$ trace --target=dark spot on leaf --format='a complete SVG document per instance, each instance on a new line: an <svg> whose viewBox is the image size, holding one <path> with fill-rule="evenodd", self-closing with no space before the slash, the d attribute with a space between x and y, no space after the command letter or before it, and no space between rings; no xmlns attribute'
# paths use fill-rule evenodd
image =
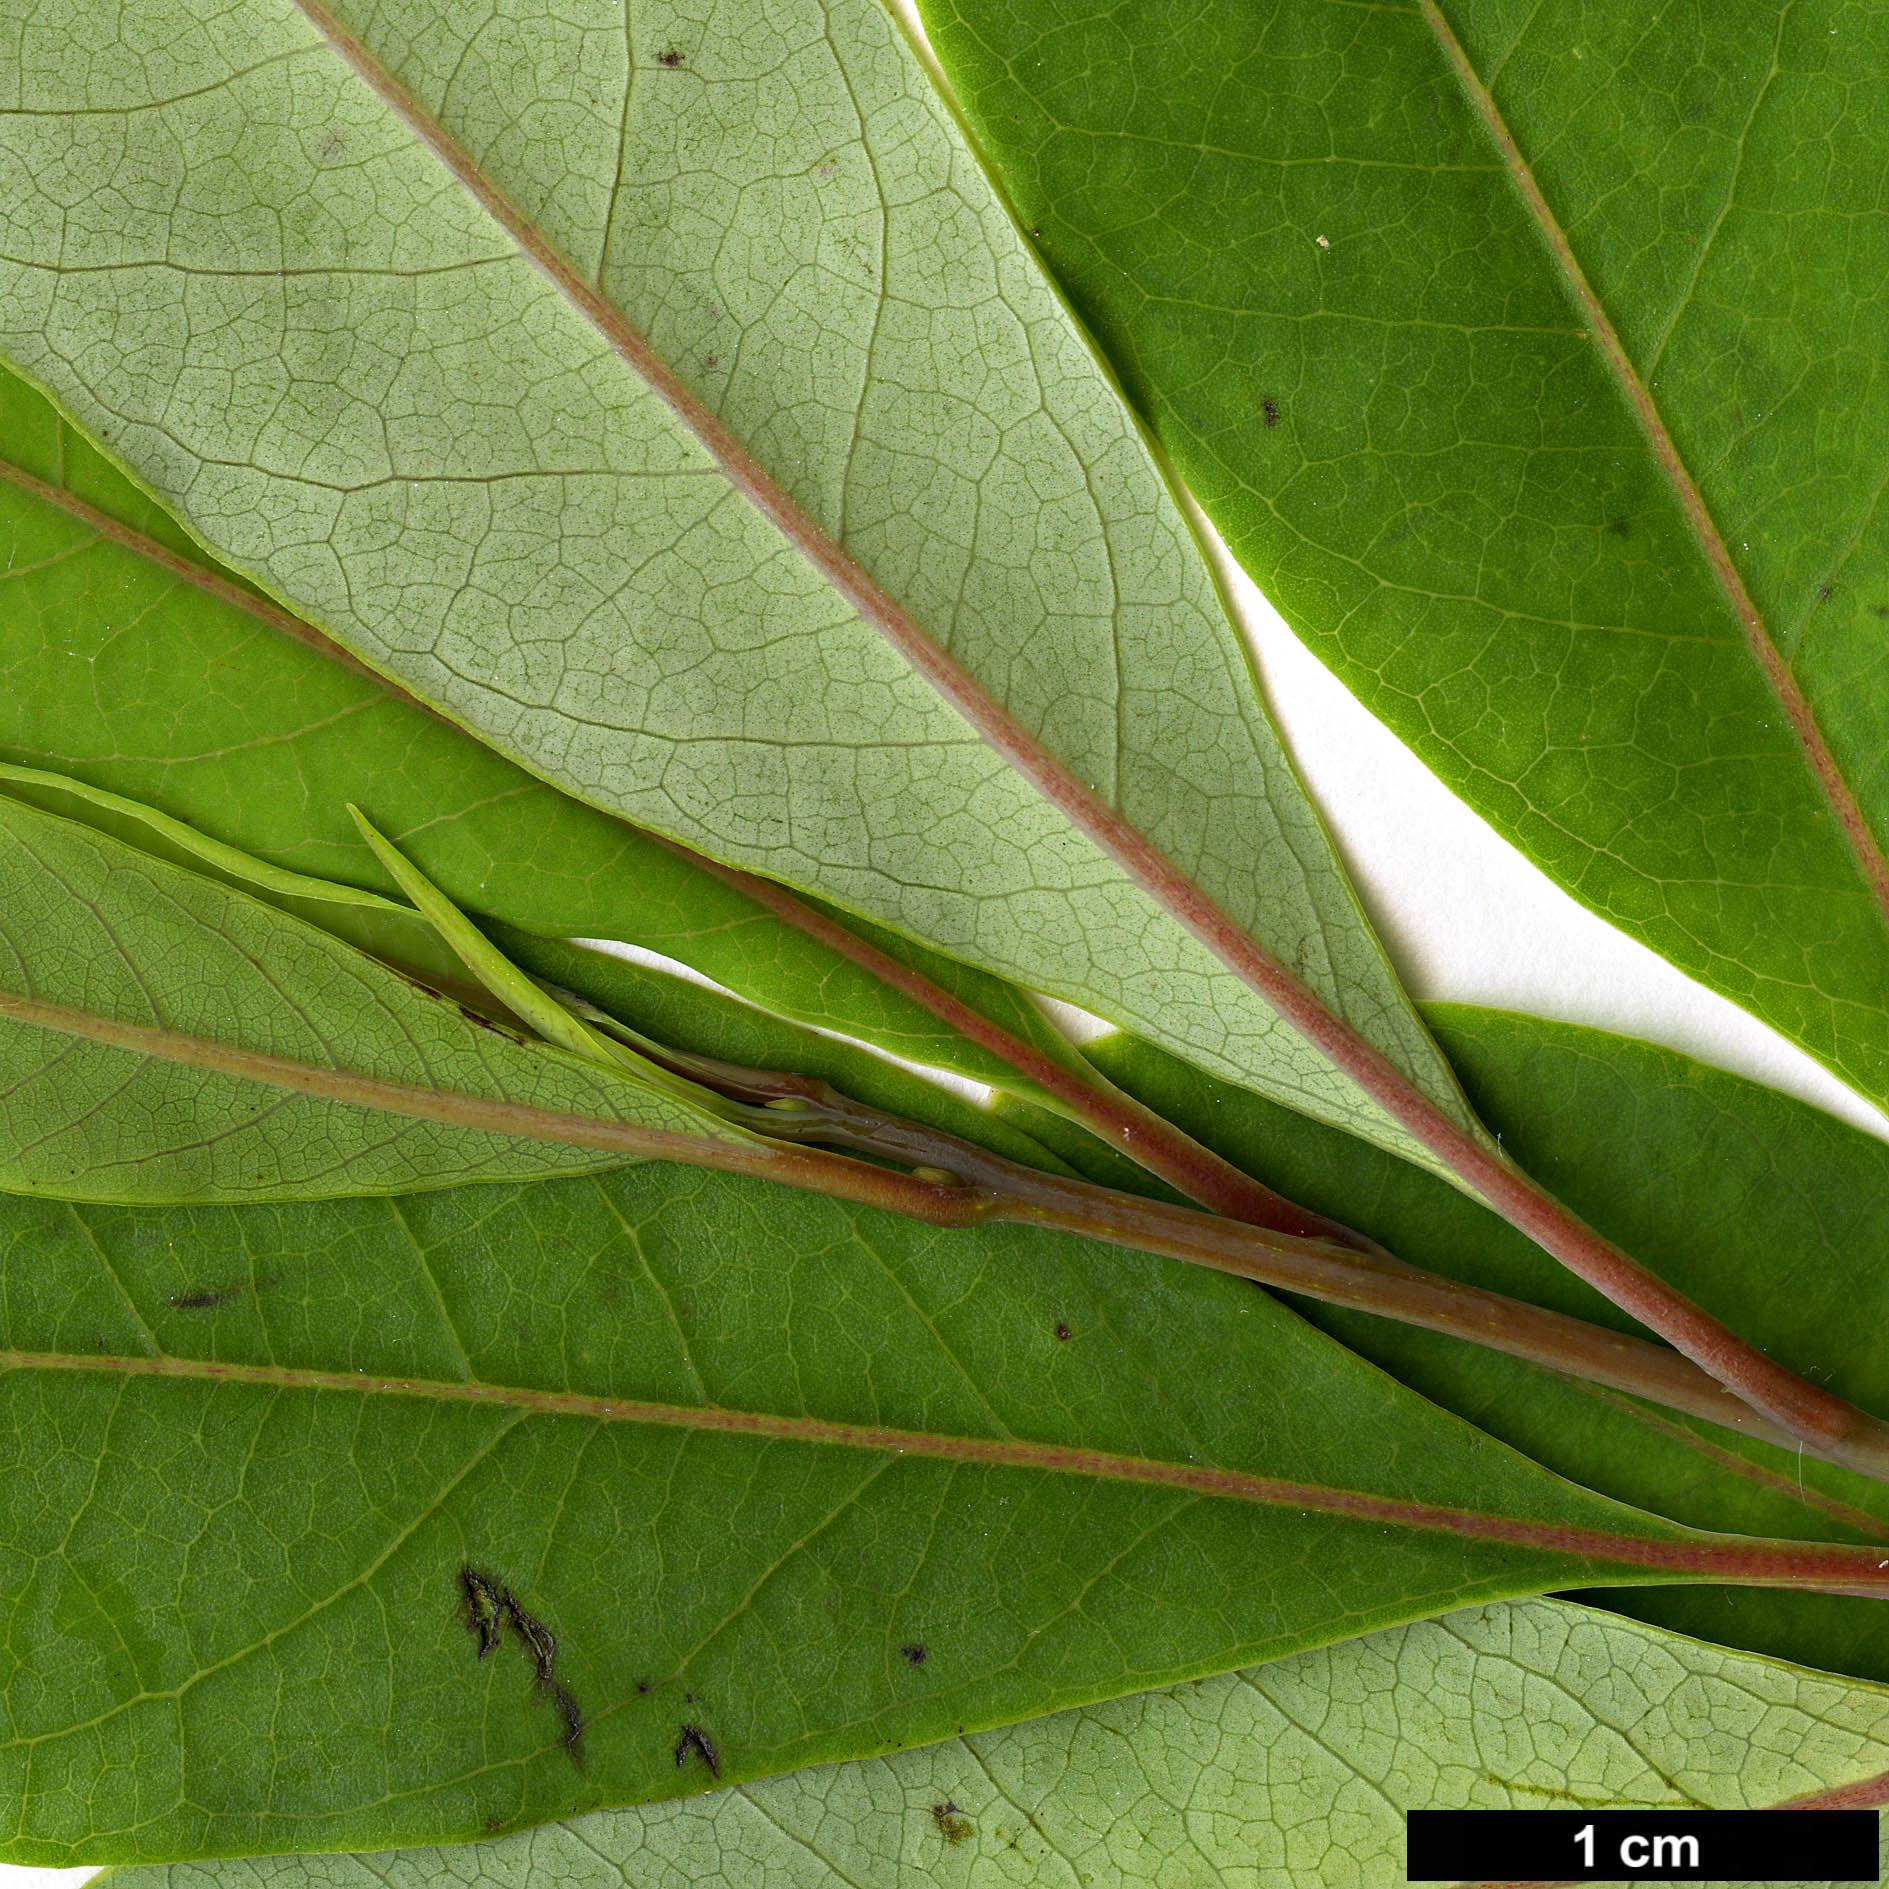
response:
<svg viewBox="0 0 1889 1889"><path fill-rule="evenodd" d="M487 1835L493 1834L504 1828L508 1820L503 1814L495 1812L487 1815L483 1820L483 1828Z"/></svg>
<svg viewBox="0 0 1889 1889"><path fill-rule="evenodd" d="M1275 401L1268 397L1262 400L1265 426L1270 430L1276 426L1279 418L1279 409Z"/></svg>
<svg viewBox="0 0 1889 1889"><path fill-rule="evenodd" d="M1042 235L1040 228L1032 228L1029 233L1033 239L1040 239Z"/></svg>
<svg viewBox="0 0 1889 1889"><path fill-rule="evenodd" d="M719 366L719 355L714 353L709 353L704 358L704 367L711 370Z"/></svg>
<svg viewBox="0 0 1889 1889"><path fill-rule="evenodd" d="M678 1769L683 1768L691 1755L699 1756L715 1778L719 1779L719 1763L716 1748L705 1732L695 1725L685 1723L679 1729L679 1741L675 1749L675 1761Z"/></svg>
<svg viewBox="0 0 1889 1889"><path fill-rule="evenodd" d="M505 1589L502 1598L506 1619L518 1632L532 1658L537 1678L542 1685L551 1686L556 1655L556 1638L536 1617L524 1610L510 1590Z"/></svg>
<svg viewBox="0 0 1889 1889"><path fill-rule="evenodd" d="M581 1742L583 1719L574 1697L561 1683L548 1682L550 1692L565 1727L559 1743L581 1771L583 1767Z"/></svg>
<svg viewBox="0 0 1889 1889"><path fill-rule="evenodd" d="M1609 534L1623 539L1629 537L1632 529L1630 520L1624 517L1620 517L1609 520L1605 528Z"/></svg>
<svg viewBox="0 0 1889 1889"><path fill-rule="evenodd" d="M203 1289L190 1292L169 1295L167 1302L173 1309L184 1311L215 1310L235 1301L244 1289L238 1287Z"/></svg>
<svg viewBox="0 0 1889 1889"><path fill-rule="evenodd" d="M646 1679L641 1679L636 1682L635 1689L639 1695L645 1694L649 1691L650 1685L650 1681Z"/></svg>
<svg viewBox="0 0 1889 1889"><path fill-rule="evenodd" d="M1067 1323L1059 1321L1055 1327L1055 1335L1058 1340L1066 1342L1072 1338L1073 1334L1071 1329Z"/></svg>
<svg viewBox="0 0 1889 1889"><path fill-rule="evenodd" d="M922 1665L928 1656L928 1648L922 1643L908 1643L900 1647L901 1656L910 1664L915 1667Z"/></svg>
<svg viewBox="0 0 1889 1889"><path fill-rule="evenodd" d="M503 1636L508 1591L483 1572L468 1565L460 1568L459 1579L466 1602L468 1630L476 1634L479 1642L478 1657L483 1661L498 1644Z"/></svg>
<svg viewBox="0 0 1889 1889"><path fill-rule="evenodd" d="M680 50L669 48L657 54L657 63L663 67L672 69L680 67L685 63L687 55Z"/></svg>
<svg viewBox="0 0 1889 1889"><path fill-rule="evenodd" d="M581 1771L582 1767L581 1736L583 1725L582 1713L570 1691L553 1677L558 1642L553 1632L519 1603L511 1589L489 1573L465 1564L459 1571L459 1583L465 1603L467 1628L478 1637L478 1656L482 1661L501 1642L508 1627L516 1632L531 1660L535 1685L549 1696L565 1726L560 1743Z"/></svg>
<svg viewBox="0 0 1889 1889"><path fill-rule="evenodd" d="M932 1817L945 1841L953 1845L960 1843L973 1832L973 1822L961 1813L953 1801L948 1799L931 1806Z"/></svg>
<svg viewBox="0 0 1889 1889"><path fill-rule="evenodd" d="M1827 583L1818 585L1817 596L1819 602L1827 601L1832 593L1832 586Z"/></svg>

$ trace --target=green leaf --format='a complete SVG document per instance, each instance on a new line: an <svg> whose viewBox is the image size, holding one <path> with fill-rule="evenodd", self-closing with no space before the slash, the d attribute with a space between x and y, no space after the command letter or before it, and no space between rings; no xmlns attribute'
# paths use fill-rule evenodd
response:
<svg viewBox="0 0 1889 1889"><path fill-rule="evenodd" d="M0 115L0 182L17 178L16 255L0 244L1 342L178 508L184 523L340 639L571 791L793 880L1026 986L1080 999L1215 1069L1456 1177L1785 1425L1860 1464L1889 1459L1889 1426L1782 1374L1723 1327L1707 1327L1500 1157L1393 983L1257 700L1244 659L1159 471L890 23L865 0L756 29L734 8L685 55L693 105L646 66L629 136L633 47L614 18L594 44L620 109L571 120L564 175L614 165L587 280L583 192L546 201L491 112L568 94L572 48L564 23L457 44L445 22L410 36L385 13L348 27L316 0L251 0L242 35L207 34L179 0L131 0L113 15L70 3L23 28L21 108ZM722 271L744 364L713 391L696 380L679 299ZM104 162L149 213L52 236L59 191ZM840 240L801 284L783 210L844 234L847 191L877 232L866 255ZM819 279L839 334L858 311L862 343L798 353L778 325ZM666 191L689 200L674 241L609 241ZM837 144L783 180L782 138L829 108ZM706 158L699 143L726 108L735 131ZM161 75L131 50L151 39L171 48ZM805 422L818 405L847 418L815 440ZM85 89L123 69L98 111Z"/></svg>
<svg viewBox="0 0 1889 1889"><path fill-rule="evenodd" d="M450 14L254 0L214 31L179 0L69 1L22 27L17 108L0 116L0 177L9 207L0 254L0 346L230 565L503 752L579 798L825 897L997 973L1116 1017L1221 1071L1407 1152L1475 1135L1449 1072L1398 992L1257 700L1247 662L1160 471L888 18L868 0L625 25L610 0L553 20L526 8L488 35ZM127 214L70 220L61 199L104 169ZM1344 1074L1281 1017L1323 1030ZM559 126L547 171L535 124Z"/></svg>
<svg viewBox="0 0 1889 1889"><path fill-rule="evenodd" d="M0 794L121 840L135 850L240 890L440 989L461 988L476 993L463 962L419 912L356 888L292 873L255 858L153 808L60 774L0 764Z"/></svg>
<svg viewBox="0 0 1889 1889"><path fill-rule="evenodd" d="M727 1885L729 1889L824 1889L925 1879L976 1889L1027 1882L1241 1889L1386 1889L1404 1882L1404 1804L1444 1808L1754 1808L1885 1780L1884 1689L1798 1671L1554 1602L1490 1605L1199 1682L884 1757L501 1838L470 1853L433 1850L109 1872L100 1889L409 1888L468 1878L495 1889L555 1882L569 1889Z"/></svg>
<svg viewBox="0 0 1889 1889"><path fill-rule="evenodd" d="M1600 1229L1660 1256L1665 1277L1709 1308L1732 1312L1770 1354L1878 1408L1889 1398L1878 1334L1889 1321L1889 1147L1810 1106L1666 1049L1593 1030L1464 1006L1426 1007L1483 1116L1535 1171L1551 1175ZM1581 1483L1705 1528L1889 1542L1889 1500L1880 1484L1459 1341L1331 1306L1295 1301L1310 1320L1436 1402ZM1119 1036L1089 1046L1115 1080L1314 1209L1342 1201L1356 1224L1416 1265L1629 1331L1633 1324L1488 1211L1406 1165L1190 1070L1150 1047ZM1889 1621L1864 1599L1727 1590L1608 1597L1617 1605L1688 1633L1889 1682Z"/></svg>
<svg viewBox="0 0 1889 1889"><path fill-rule="evenodd" d="M587 0L549 20L528 0L475 27L449 9L245 0L213 24L184 0L57 1L18 28L0 95L0 341L144 483L121 477L21 382L5 382L0 656L22 688L0 711L6 753L78 786L10 777L28 978L120 1031L32 1063L5 1158L42 1164L44 1125L159 1195L261 1185L196 1145L208 1113L271 1152L278 1194L323 1182L336 1131L406 1134L329 1087L305 1133L256 1128L283 1095L232 1079L237 1053L351 1073L357 1035L392 1080L643 1121L651 1099L367 966L357 944L411 968L412 917L338 883L393 884L342 820L358 801L434 886L462 966L582 955L457 916L667 948L779 1013L1008 1084L1007 1114L1082 1167L1095 1154L986 1048L775 916L767 889L672 854L614 817L624 812L794 882L1055 1055L1016 980L1069 995L1326 1121L1520 1195L1384 967L1263 715L1159 469L903 44L866 0L684 19ZM1395 1385L1252 1290L1064 1238L991 1228L952 1236L723 1177L647 1168L565 1181L312 1204L129 1210L6 1200L0 1568L16 1741L0 1758L19 1854L116 1856L434 1840L1012 1718L1339 1637L1463 1601L1585 1580L1881 1578L1873 1493L1813 1464L1814 1520L1676 1425L1695 1506L1805 1541L1710 1537L1572 1485ZM387 1189L487 1172L430 1122L408 1180L363 1143L348 1183ZM184 1075L124 1052L153 1020L208 1047ZM328 632L520 763L330 658ZM702 1034L794 1035L709 997ZM505 1630L487 1660L464 1627L469 1592Z"/></svg>
<svg viewBox="0 0 1889 1889"><path fill-rule="evenodd" d="M1706 1537L1570 1485L1402 1388L1246 1284L1050 1233L997 1226L956 1234L746 1178L653 1163L586 1178L378 1199L156 1211L1 1198L0 1589L11 1659L0 1778L6 1858L54 1864L446 1840L713 1783L677 1744L691 1723L710 1737L724 1782L874 1752L1258 1660L1458 1605L1599 1579L1860 1578L1878 1550ZM582 1712L581 1770L561 1744L566 1724L515 1635L481 1661L459 1584L464 1565L491 1572L556 1638L555 1678Z"/></svg>
<svg viewBox="0 0 1889 1889"><path fill-rule="evenodd" d="M1232 0L1213 9L1061 0L920 0L928 31L1023 220L1228 545L1313 648L1440 776L1587 905L1772 1024L1879 1102L1889 1096L1888 698L1879 662L1889 605L1889 519L1879 502L1889 438L1889 350L1873 299L1889 261L1889 131L1875 102L1889 64L1889 23L1875 5L1532 8L1500 0L1404 0L1366 15L1328 0Z"/></svg>
<svg viewBox="0 0 1889 1889"><path fill-rule="evenodd" d="M784 1014L985 1083L1021 1084L1014 1070L836 952L781 924L750 896L633 828L559 794L390 689L283 634L299 626L205 559L164 514L110 469L41 397L0 369L0 677L0 754L148 804L259 859L320 879L392 885L348 820L346 804L370 800L386 828L455 902L533 932L617 939L666 954ZM416 970L431 942L410 925L396 958ZM137 843L153 849L148 819Z"/></svg>
<svg viewBox="0 0 1889 1889"><path fill-rule="evenodd" d="M0 794L0 937L7 961L0 975L0 1186L12 1192L106 1201L250 1200L399 1192L472 1181L525 1178L620 1164L626 1155L380 1112L375 1084L509 1103L695 1137L750 1138L707 1113L610 1067L511 1035L278 908L93 829ZM144 1039L160 1036L190 1045L191 1055L152 1053ZM259 1074L256 1058L308 1073L303 1080Z"/></svg>

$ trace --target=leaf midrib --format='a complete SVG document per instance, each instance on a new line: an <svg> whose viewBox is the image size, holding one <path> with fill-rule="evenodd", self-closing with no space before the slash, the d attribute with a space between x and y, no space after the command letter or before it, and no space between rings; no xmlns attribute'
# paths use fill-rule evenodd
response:
<svg viewBox="0 0 1889 1889"><path fill-rule="evenodd" d="M483 1405L534 1415L647 1425L930 1459L988 1468L1016 1468L1183 1490L1192 1494L1470 1538L1648 1571L1647 1578L1674 1576L1791 1585L1810 1583L1861 1585L1889 1592L1889 1572L1875 1548L1714 1535L1648 1516L1654 1534L1642 1537L1251 1474L1210 1464L1172 1461L1014 1437L976 1437L705 1404L696 1406L515 1386L199 1359L35 1352L0 1348L0 1372L23 1370L239 1384L265 1389L405 1397L436 1402Z"/></svg>
<svg viewBox="0 0 1889 1889"><path fill-rule="evenodd" d="M1179 1462L1022 1438L983 1438L710 1404L688 1405L492 1383L298 1368L273 1364L234 1364L220 1359L0 1350L0 1371L63 1371L247 1385L268 1390L314 1390L501 1407L535 1415L638 1424L941 1460L990 1468L1021 1468L1177 1489L1269 1507L1299 1507L1350 1519L1444 1532L1648 1568L1703 1572L1752 1551L1740 1543L1653 1520L1673 1537L1642 1540L1601 1530L1419 1502L1232 1470L1201 1462ZM1826 1571L1851 1577L1875 1569L1876 1554L1836 1543L1757 1543L1758 1553L1847 1557Z"/></svg>
<svg viewBox="0 0 1889 1889"><path fill-rule="evenodd" d="M1116 863L1123 873L1458 1179L1562 1262L1718 1378L1770 1419L1875 1474L1889 1457L1889 1430L1784 1371L1731 1332L1670 1292L1648 1268L1607 1242L1507 1160L1467 1112L1460 1120L1307 987L1149 839L1044 747L928 634L880 584L788 495L740 440L597 287L586 280L407 89L319 0L293 0L315 34L431 152L564 300L670 410L730 482L997 755Z"/></svg>
<svg viewBox="0 0 1889 1889"><path fill-rule="evenodd" d="M1263 1225L1283 1224L1283 1230L1351 1237L1337 1224L1300 1210L1105 1082L1077 1057L1068 1068L918 972L821 914L782 885L696 852L662 834L644 836L732 888L824 947L846 958L1018 1072L1018 1096L1066 1105L1079 1121L1206 1207ZM372 684L381 698L402 703L463 734L451 719L391 681L305 620L204 563L196 562L56 483L43 480L0 456L0 478L35 501L65 513L120 549L294 639ZM361 711L362 701L340 709L331 720ZM14 566L5 575L18 578L28 567ZM1289 1223L1276 1220L1281 1206L1289 1211Z"/></svg>
<svg viewBox="0 0 1889 1889"><path fill-rule="evenodd" d="M1759 1410L1828 1453L1878 1473L1889 1454L1889 1430L1794 1377L1663 1286L1648 1269L1602 1239L1504 1158L1466 1113L1460 1121L1290 972L1142 833L1037 742L892 599L848 552L810 519L607 298L585 279L367 49L317 0L295 0L316 41L347 66L428 149L555 291L670 409L719 467L722 477L766 518L1002 759L1116 862L1124 873L1459 1179L1583 1278L1705 1367Z"/></svg>
<svg viewBox="0 0 1889 1889"><path fill-rule="evenodd" d="M58 508L108 541L143 558L174 577L302 643L412 705L436 713L311 624L271 600L163 544L81 498L65 486L44 481L0 455L0 482L9 483L35 501ZM15 565L4 571L8 579L24 575L27 568Z"/></svg>
<svg viewBox="0 0 1889 1889"><path fill-rule="evenodd" d="M1502 1163L1270 953L1210 895L1033 736L965 670L855 558L791 498L736 435L598 288L585 279L397 78L318 0L292 0L321 40L425 145L546 280L666 405L732 485L910 665L992 750L1099 847L1176 921L1429 1150L1484 1195L1486 1179L1505 1195Z"/></svg>
<svg viewBox="0 0 1889 1889"><path fill-rule="evenodd" d="M1817 721L1733 559L1729 546L1671 433L1647 380L1641 376L1507 123L1436 0L1417 0L1418 8L1466 102L1480 124L1563 283L1585 319L1594 346L1643 437L1716 584L1739 625L1749 653L1798 742L1808 768L1833 815L1885 923L1889 923L1889 863L1827 745Z"/></svg>

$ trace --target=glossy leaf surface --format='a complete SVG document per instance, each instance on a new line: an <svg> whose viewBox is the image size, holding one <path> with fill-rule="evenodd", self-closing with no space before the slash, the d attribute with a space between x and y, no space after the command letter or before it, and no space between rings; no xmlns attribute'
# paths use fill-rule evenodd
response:
<svg viewBox="0 0 1889 1889"><path fill-rule="evenodd" d="M921 1879L980 1889L1020 1882L1202 1889L1390 1889L1405 1882L1403 1802L1454 1808L1754 1808L1834 1790L1889 1793L1884 1691L1734 1654L1552 1601L1483 1607L1214 1678L856 1764L814 1770L661 1806L607 1813L498 1840L471 1852L419 1851L111 1871L100 1889L419 1889L443 1880L506 1889L556 1882L568 1889L834 1889Z"/></svg>
<svg viewBox="0 0 1889 1889"><path fill-rule="evenodd" d="M1428 1006L1426 1012L1487 1120L1534 1167L1554 1177L1601 1228L1660 1255L1668 1278L1711 1308L1736 1309L1769 1351L1874 1406L1889 1399L1877 1333L1889 1315L1889 1148L1818 1110L1660 1047L1573 1026L1465 1006ZM1788 1451L1751 1443L1474 1346L1338 1308L1302 1303L1304 1315L1430 1398L1581 1482L1705 1527L1889 1541L1889 1509L1880 1486ZM1192 1072L1131 1039L1109 1038L1090 1050L1124 1084L1281 1188L1298 1188L1313 1207L1342 1198L1361 1226L1413 1263L1605 1324L1630 1325L1491 1214L1426 1175ZM1748 1589L1612 1597L1629 1610L1686 1632L1889 1682L1889 1624L1872 1601Z"/></svg>
<svg viewBox="0 0 1889 1889"><path fill-rule="evenodd" d="M373 1200L156 1211L6 1199L0 1587L13 1657L0 1775L10 1860L68 1862L443 1840L712 1783L681 1729L702 1730L727 1781L925 1740L1242 1663L1493 1597L1607 1578L1683 1578L1715 1542L1572 1486L1406 1391L1249 1286L1206 1272L1016 1228L952 1234L763 1183L651 1163L589 1178ZM556 1639L555 1674L582 1714L581 1769L561 1743L566 1726L516 1634L481 1661L459 1581L462 1566L490 1571Z"/></svg>
<svg viewBox="0 0 1889 1889"><path fill-rule="evenodd" d="M1026 224L1234 553L1324 659L1440 775L1581 900L1772 1023L1878 1101L1889 1095L1889 803L1882 654L1889 617L1889 529L1880 500L1889 452L1889 356L1874 305L1889 259L1889 141L1877 102L1889 65L1889 20L1872 4L1532 8L1498 0L1406 0L1365 14L1327 0L1240 0L1211 8L1041 0L922 0L932 39Z"/></svg>

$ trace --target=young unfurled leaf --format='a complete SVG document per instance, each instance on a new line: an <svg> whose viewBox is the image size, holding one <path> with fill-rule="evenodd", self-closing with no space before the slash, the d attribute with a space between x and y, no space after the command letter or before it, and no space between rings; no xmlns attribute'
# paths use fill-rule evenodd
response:
<svg viewBox="0 0 1889 1889"><path fill-rule="evenodd" d="M111 836L0 793L0 934L7 947L0 973L0 1184L11 1190L115 1201L231 1200L375 1193L604 1167L633 1157L384 1112L374 1101L373 1084L510 1103L689 1136L749 1137L600 1064L512 1036L291 914ZM245 1073L247 1057L271 1059L323 1078L326 1094ZM190 1042L191 1060L155 1053L140 1037L113 1042L112 1025ZM69 1027L37 1009L76 1019Z"/></svg>
<svg viewBox="0 0 1889 1889"><path fill-rule="evenodd" d="M511 963L434 885L376 830L356 806L349 813L376 856L466 969L489 993L549 1043L709 1115L727 1115L722 1097L677 1075L638 1049L654 1048L620 1025L621 1035L607 1034L588 1024Z"/></svg>

